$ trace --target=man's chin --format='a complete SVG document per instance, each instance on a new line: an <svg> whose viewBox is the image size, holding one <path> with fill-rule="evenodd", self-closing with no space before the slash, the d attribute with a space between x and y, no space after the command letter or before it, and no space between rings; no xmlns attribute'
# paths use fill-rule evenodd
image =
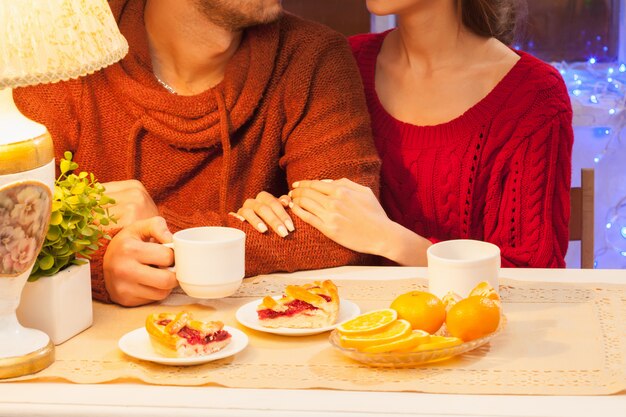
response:
<svg viewBox="0 0 626 417"><path fill-rule="evenodd" d="M275 22L279 20L284 14L284 10L280 2L276 6L268 10L264 14L259 20L257 24L267 24Z"/></svg>

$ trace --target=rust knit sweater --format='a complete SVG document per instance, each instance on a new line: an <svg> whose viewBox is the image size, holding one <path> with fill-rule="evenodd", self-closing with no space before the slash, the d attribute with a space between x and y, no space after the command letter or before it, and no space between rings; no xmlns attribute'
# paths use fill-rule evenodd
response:
<svg viewBox="0 0 626 417"><path fill-rule="evenodd" d="M289 184L297 180L346 177L377 190L380 165L370 132L369 117L357 68L345 38L324 27L287 14L277 22L248 29L238 50L228 64L224 80L214 88L195 96L180 96L169 93L159 85L152 72L143 17L144 0L112 0L110 5L120 28L130 45L129 54L119 63L81 79L15 90L16 103L26 115L46 125L53 136L57 161L65 150L73 151L81 170L92 171L101 182L136 179L143 183L172 230L205 225L220 225L240 228L246 232L246 272L248 276L277 271L291 271L363 263L367 258L336 244L294 216L296 231L284 239L271 232L262 234L226 213L239 209L245 200L264 190L279 196L289 191ZM92 283L94 298L109 301L103 282L102 259L105 247L92 260Z"/></svg>

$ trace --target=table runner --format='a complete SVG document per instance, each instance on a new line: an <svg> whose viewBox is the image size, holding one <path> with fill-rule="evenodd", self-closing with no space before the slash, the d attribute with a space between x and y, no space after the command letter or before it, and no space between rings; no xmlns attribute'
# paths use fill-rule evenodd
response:
<svg viewBox="0 0 626 417"><path fill-rule="evenodd" d="M318 388L365 391L406 391L457 394L602 395L626 391L626 285L599 284L529 283L502 278L500 288L507 325L504 331L483 347L448 360L411 368L372 368L351 360L335 350L328 342L328 333L303 337L277 336L248 329L236 323L235 312L239 306L268 294L279 294L286 284L304 282L287 276L261 276L247 280L233 297L220 300L193 300L178 291L161 303L135 308L130 308L94 303L94 325L76 337L57 347L55 364L37 374L6 381L67 381L77 383L135 382L163 385L215 385L238 388L261 388L294 389ZM147 314L155 312L178 311L185 308L201 319L220 320L247 333L250 339L249 347L234 356L205 364L186 367L165 366L129 358L118 349L117 341L125 333L143 325ZM416 278L387 281L334 280L339 287L341 297L355 302L365 311L388 306L394 297L409 290L427 290L426 279Z"/></svg>

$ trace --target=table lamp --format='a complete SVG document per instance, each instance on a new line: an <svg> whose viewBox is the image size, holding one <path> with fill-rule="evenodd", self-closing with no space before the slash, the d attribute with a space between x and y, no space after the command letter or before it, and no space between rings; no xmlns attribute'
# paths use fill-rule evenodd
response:
<svg viewBox="0 0 626 417"><path fill-rule="evenodd" d="M26 328L19 324L15 312L19 304L22 290L31 271L47 230L54 189L55 168L52 140L46 128L22 115L13 102L12 88L62 81L92 73L121 59L128 52L128 44L120 32L106 0L1 0L0 5L0 130L0 379L29 374L42 370L54 361L54 345L46 334L38 330Z"/></svg>

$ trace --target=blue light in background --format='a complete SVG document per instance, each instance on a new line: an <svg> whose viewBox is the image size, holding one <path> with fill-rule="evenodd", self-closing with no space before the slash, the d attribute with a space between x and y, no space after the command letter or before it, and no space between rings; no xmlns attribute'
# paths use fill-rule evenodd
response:
<svg viewBox="0 0 626 417"><path fill-rule="evenodd" d="M603 139L611 134L611 128L609 127L599 126L601 127L594 127L593 130L593 135L595 138L599 138Z"/></svg>

